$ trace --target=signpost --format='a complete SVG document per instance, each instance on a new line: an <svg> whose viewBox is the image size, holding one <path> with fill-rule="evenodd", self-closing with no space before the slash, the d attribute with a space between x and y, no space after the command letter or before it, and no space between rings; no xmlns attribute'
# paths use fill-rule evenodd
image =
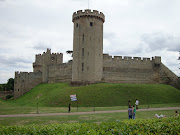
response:
<svg viewBox="0 0 180 135"><path fill-rule="evenodd" d="M77 98L75 93L74 95L70 95L71 101L77 101ZM77 112L78 110L78 102L77 104Z"/></svg>
<svg viewBox="0 0 180 135"><path fill-rule="evenodd" d="M74 95L70 95L71 101L77 101L77 98L75 93Z"/></svg>

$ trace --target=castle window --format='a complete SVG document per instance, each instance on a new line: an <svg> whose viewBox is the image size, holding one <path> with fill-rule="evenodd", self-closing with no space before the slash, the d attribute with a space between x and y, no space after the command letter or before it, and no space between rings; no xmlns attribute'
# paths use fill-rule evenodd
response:
<svg viewBox="0 0 180 135"><path fill-rule="evenodd" d="M82 63L82 71L84 71L84 63Z"/></svg>
<svg viewBox="0 0 180 135"><path fill-rule="evenodd" d="M82 48L82 56L84 56L84 48Z"/></svg>
<svg viewBox="0 0 180 135"><path fill-rule="evenodd" d="M77 22L76 27L78 27L78 23Z"/></svg>
<svg viewBox="0 0 180 135"><path fill-rule="evenodd" d="M54 61L56 59L53 57L51 57L51 61Z"/></svg>
<svg viewBox="0 0 180 135"><path fill-rule="evenodd" d="M90 26L93 26L93 22L90 22Z"/></svg>
<svg viewBox="0 0 180 135"><path fill-rule="evenodd" d="M83 35L83 42L84 40L84 33Z"/></svg>
<svg viewBox="0 0 180 135"><path fill-rule="evenodd" d="M18 90L19 92L19 89Z"/></svg>

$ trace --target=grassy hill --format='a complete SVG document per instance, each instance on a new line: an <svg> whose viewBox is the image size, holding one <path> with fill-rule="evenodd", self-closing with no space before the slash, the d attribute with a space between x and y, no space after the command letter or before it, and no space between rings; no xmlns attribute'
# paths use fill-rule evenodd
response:
<svg viewBox="0 0 180 135"><path fill-rule="evenodd" d="M175 89L175 88L168 85L154 84L113 84L105 83L95 84L87 86L73 87L69 86L68 83L57 83L53 84L40 84L24 95L17 99L12 101L6 101L6 103L23 106L36 106L37 102L39 103L39 106L44 107L57 107L62 106L67 107L70 102L70 95L72 94L76 94L77 96L78 102L72 102L72 106L76 106L76 103L78 103L78 106L82 106L87 107L93 106L97 107L100 106L104 107L109 106L116 106L127 105L129 99L131 100L133 104L134 104L136 97L139 100L141 105L144 104L155 104L176 103L180 103L180 90Z"/></svg>

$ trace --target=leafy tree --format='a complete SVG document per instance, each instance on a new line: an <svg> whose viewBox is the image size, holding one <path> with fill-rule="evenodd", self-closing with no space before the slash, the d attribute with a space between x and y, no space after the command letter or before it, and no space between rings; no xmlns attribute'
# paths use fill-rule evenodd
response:
<svg viewBox="0 0 180 135"><path fill-rule="evenodd" d="M73 51L71 50L67 50L66 52L67 54L71 54L71 57L73 57Z"/></svg>
<svg viewBox="0 0 180 135"><path fill-rule="evenodd" d="M9 78L7 84L6 83L6 88L7 92L9 90L14 90L14 79L13 78Z"/></svg>
<svg viewBox="0 0 180 135"><path fill-rule="evenodd" d="M0 84L0 91L5 91L6 89L6 84Z"/></svg>

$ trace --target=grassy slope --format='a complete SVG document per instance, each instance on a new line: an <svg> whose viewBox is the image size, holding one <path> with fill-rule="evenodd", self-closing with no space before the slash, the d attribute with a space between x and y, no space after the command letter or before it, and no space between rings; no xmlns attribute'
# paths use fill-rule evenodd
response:
<svg viewBox="0 0 180 135"><path fill-rule="evenodd" d="M15 105L26 106L36 106L37 102L40 104L38 105L43 107L48 106L63 106L67 107L70 101L70 94L77 94L78 102L78 106L115 106L126 105L128 104L128 100L131 99L133 104L134 103L136 98L138 98L140 102L140 104L147 104L147 102L150 104L180 103L180 91L168 85L161 85L139 84L106 84L108 83L95 84L87 86L75 87L71 87L66 83L58 83L54 84L41 84L37 86L27 93L21 97L13 101L9 101L7 102ZM76 106L76 102L72 102L72 106Z"/></svg>

